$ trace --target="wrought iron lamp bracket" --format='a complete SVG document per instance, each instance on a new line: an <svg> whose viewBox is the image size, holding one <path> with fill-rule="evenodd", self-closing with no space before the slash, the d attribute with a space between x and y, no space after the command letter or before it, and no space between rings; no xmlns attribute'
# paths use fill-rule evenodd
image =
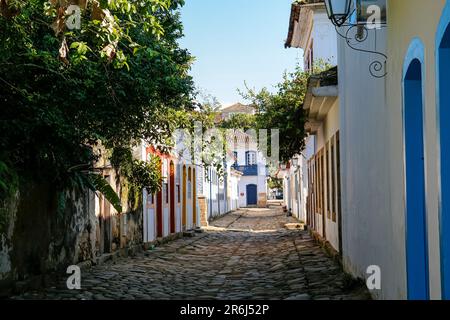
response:
<svg viewBox="0 0 450 320"><path fill-rule="evenodd" d="M337 34L345 40L347 45L353 50L369 54L373 54L378 56L378 58L369 64L369 71L372 76L376 78L384 78L387 74L386 68L387 60L387 55L383 53L373 50L362 49L358 46L367 40L369 36L369 32L375 32L378 30L375 28L370 30L365 24L357 24L345 23L340 27L341 29L346 28L345 33L341 33L338 27L336 25L335 27ZM383 28L387 27L386 23L379 26Z"/></svg>

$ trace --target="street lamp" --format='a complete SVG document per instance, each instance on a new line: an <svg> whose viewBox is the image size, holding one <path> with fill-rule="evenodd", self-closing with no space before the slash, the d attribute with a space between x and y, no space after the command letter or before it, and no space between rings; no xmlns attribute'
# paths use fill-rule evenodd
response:
<svg viewBox="0 0 450 320"><path fill-rule="evenodd" d="M297 167L299 162L298 158L296 157L292 159L292 163L294 167Z"/></svg>
<svg viewBox="0 0 450 320"><path fill-rule="evenodd" d="M343 25L346 21L349 15L350 15L351 5L353 0L324 0L328 16L328 17L332 22L335 26L339 27Z"/></svg>
<svg viewBox="0 0 450 320"><path fill-rule="evenodd" d="M281 170L286 170L286 164L281 164L280 168L281 166Z"/></svg>

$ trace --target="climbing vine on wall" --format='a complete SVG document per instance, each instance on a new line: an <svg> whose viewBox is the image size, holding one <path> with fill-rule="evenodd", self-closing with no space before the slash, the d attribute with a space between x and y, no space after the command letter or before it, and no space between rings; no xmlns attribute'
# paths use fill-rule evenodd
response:
<svg viewBox="0 0 450 320"><path fill-rule="evenodd" d="M161 190L162 175L160 167L161 165L161 160L156 156L152 156L146 161L142 161L133 158L131 147L115 147L110 158L111 164L117 172L119 178L124 178L125 180L121 182L123 186L127 191L127 196L130 206L134 209L139 205L142 194L142 190L147 189L149 193L155 193Z"/></svg>

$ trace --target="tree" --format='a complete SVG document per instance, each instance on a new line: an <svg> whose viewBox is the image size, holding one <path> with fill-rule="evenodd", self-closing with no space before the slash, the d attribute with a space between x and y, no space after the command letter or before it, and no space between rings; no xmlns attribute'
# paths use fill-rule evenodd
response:
<svg viewBox="0 0 450 320"><path fill-rule="evenodd" d="M93 162L100 156L93 153L93 146L100 142L109 149L127 148L143 139L158 144L168 143L175 120L171 115L178 110L191 110L194 89L192 78L187 74L193 59L188 51L179 47L178 40L183 35L178 10L184 0L150 0L134 1L130 0L86 1L2 0L0 15L0 94L1 103L0 128L0 161L8 171L0 174L1 186L15 186L9 182L13 176L18 176L21 181L47 181L59 189L82 187L95 181L89 179ZM65 27L67 6L71 3L79 4L82 9L81 29L71 30Z"/></svg>
<svg viewBox="0 0 450 320"><path fill-rule="evenodd" d="M235 114L230 117L230 119L226 120L221 123L221 127L225 129L241 129L245 131L256 128L255 127L256 121L256 116L251 114Z"/></svg>
<svg viewBox="0 0 450 320"><path fill-rule="evenodd" d="M307 119L303 106L305 96L307 91L308 81L312 74L317 74L329 67L326 63L320 62L314 66L312 73L303 71L301 67L297 65L293 72L284 72L282 81L276 85L276 93L271 93L266 87L258 91L246 87L246 91L240 93L244 98L249 100L256 106L257 112L255 116L255 125L256 129L279 129L280 143L279 148L280 160L284 162L289 160L294 156L304 151L306 134L305 127Z"/></svg>
<svg viewBox="0 0 450 320"><path fill-rule="evenodd" d="M283 189L283 180L278 178L270 177L268 181L268 187L271 189Z"/></svg>

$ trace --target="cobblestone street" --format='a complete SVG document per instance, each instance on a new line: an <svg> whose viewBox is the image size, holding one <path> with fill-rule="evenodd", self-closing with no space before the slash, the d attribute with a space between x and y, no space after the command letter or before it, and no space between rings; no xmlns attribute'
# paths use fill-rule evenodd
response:
<svg viewBox="0 0 450 320"><path fill-rule="evenodd" d="M283 299L296 300L319 299L368 299L368 292L359 285L348 280L334 261L327 257L320 247L316 245L306 231L298 230L299 226L294 219L286 216L278 206L270 209L247 209L232 213L216 220L203 232L168 243L129 258L124 258L94 267L87 271L82 272L81 290L62 289L65 283L61 283L61 289L57 287L49 288L42 292L29 292L13 299Z"/></svg>

